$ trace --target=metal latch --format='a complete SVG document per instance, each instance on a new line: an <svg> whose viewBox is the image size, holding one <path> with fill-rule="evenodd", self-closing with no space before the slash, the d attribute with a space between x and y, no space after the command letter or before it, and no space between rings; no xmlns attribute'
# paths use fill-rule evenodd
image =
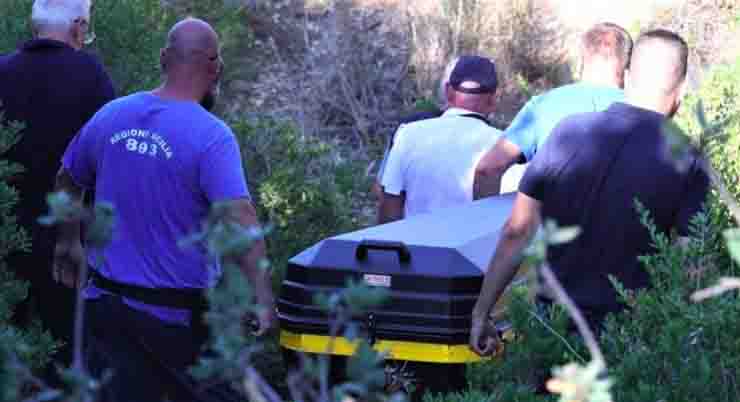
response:
<svg viewBox="0 0 740 402"><path fill-rule="evenodd" d="M374 313L368 313L366 319L366 324L368 340L369 345L374 345L376 341L376 319Z"/></svg>

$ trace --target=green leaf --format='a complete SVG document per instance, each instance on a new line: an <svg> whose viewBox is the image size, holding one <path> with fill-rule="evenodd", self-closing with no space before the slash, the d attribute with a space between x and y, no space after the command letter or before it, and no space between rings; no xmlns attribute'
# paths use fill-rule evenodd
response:
<svg viewBox="0 0 740 402"><path fill-rule="evenodd" d="M703 103L701 99L699 99L696 104L694 110L695 116L697 121L699 125L702 130L706 130L708 126L708 121L706 116L705 109Z"/></svg>
<svg viewBox="0 0 740 402"><path fill-rule="evenodd" d="M567 243L572 241L581 234L581 230L578 226L571 226L569 227L560 228L550 235L548 242L551 245L557 245Z"/></svg>

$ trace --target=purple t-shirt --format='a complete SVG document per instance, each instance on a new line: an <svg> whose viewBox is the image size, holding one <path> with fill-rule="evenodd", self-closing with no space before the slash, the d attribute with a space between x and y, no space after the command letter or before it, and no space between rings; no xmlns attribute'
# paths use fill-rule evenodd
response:
<svg viewBox="0 0 740 402"><path fill-rule="evenodd" d="M76 136L66 150L62 164L78 186L95 190L95 202L110 202L115 208L116 224L112 241L99 255L88 253L88 262L105 277L123 283L152 288L201 288L212 286L221 269L209 259L206 250L200 246L180 247L179 241L199 230L213 202L249 197L239 146L228 126L194 102L166 100L149 93L138 93L111 102L99 111ZM187 311L147 305L127 299L128 305L144 310L166 321L186 325L190 322ZM88 298L97 298L101 290L89 287L85 293Z"/></svg>

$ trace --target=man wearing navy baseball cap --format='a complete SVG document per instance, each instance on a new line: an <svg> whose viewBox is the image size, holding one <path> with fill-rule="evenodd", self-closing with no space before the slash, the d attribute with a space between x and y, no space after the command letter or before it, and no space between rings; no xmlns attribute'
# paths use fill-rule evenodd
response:
<svg viewBox="0 0 740 402"><path fill-rule="evenodd" d="M455 91L467 94L490 94L495 93L497 86L497 79L495 65L490 59L478 56L463 56L458 61L450 76L449 84Z"/></svg>
<svg viewBox="0 0 740 402"><path fill-rule="evenodd" d="M485 152L492 147L501 136L501 132L489 124L486 117L494 111L497 85L496 69L493 61L484 57L467 55L460 57L451 73L446 89L446 94L449 107L440 117L415 122L402 126L397 133L382 179L384 194L378 213L378 222L382 224L414 215L473 201L479 192L474 185L475 167Z"/></svg>

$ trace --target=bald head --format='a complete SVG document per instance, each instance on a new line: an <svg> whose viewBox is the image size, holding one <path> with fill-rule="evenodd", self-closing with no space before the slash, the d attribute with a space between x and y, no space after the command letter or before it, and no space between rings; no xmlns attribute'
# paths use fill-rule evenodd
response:
<svg viewBox="0 0 740 402"><path fill-rule="evenodd" d="M688 47L686 43L678 34L665 30L653 30L640 36L635 46L630 65L630 85L632 89L644 92L654 91L656 95L667 95L677 90L685 80L687 72Z"/></svg>
<svg viewBox="0 0 740 402"><path fill-rule="evenodd" d="M218 43L218 35L208 23L202 20L194 18L188 18L175 24L168 34L166 51L167 55L167 63L168 67L173 67L177 65L191 63L194 58L205 55L211 58L214 53L217 57Z"/></svg>
<svg viewBox="0 0 740 402"><path fill-rule="evenodd" d="M175 24L168 34L166 48L161 51L161 64L166 77L163 87L163 92L172 96L197 101L207 109L212 108L219 90L219 82L223 69L223 65L219 50L218 35L208 23L202 20L193 18L187 18Z"/></svg>

